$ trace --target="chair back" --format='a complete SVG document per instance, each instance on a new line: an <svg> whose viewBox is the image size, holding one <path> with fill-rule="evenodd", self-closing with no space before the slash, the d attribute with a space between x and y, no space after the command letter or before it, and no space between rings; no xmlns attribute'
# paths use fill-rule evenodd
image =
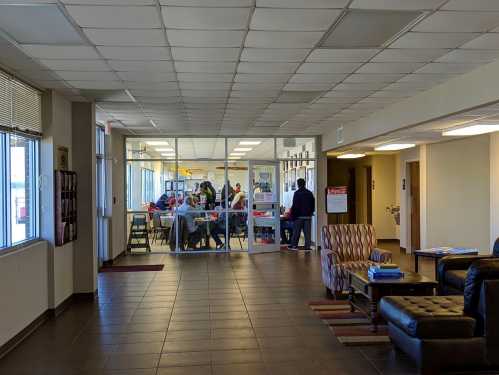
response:
<svg viewBox="0 0 499 375"><path fill-rule="evenodd" d="M377 244L374 228L372 225L364 224L336 224L334 225L329 225L328 231L329 233L329 238L326 237L330 244L329 248L337 253L341 261L363 261L368 260L373 249Z"/></svg>
<svg viewBox="0 0 499 375"><path fill-rule="evenodd" d="M152 218L152 223L154 228L160 228L161 226L161 217L159 212L154 212Z"/></svg>
<svg viewBox="0 0 499 375"><path fill-rule="evenodd" d="M499 236L495 241L493 247L492 255L495 257L499 257Z"/></svg>

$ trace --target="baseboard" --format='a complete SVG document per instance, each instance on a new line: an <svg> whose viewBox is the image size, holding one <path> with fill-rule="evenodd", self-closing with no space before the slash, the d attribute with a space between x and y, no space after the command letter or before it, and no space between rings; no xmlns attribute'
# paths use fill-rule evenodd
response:
<svg viewBox="0 0 499 375"><path fill-rule="evenodd" d="M95 299L97 292L91 292L89 293L75 293L68 297L55 308L47 309L11 339L4 344L0 346L0 359L14 349L33 333L42 325L47 321L51 319L55 319L68 309L71 305L77 301L87 301Z"/></svg>
<svg viewBox="0 0 499 375"><path fill-rule="evenodd" d="M28 337L39 327L51 318L50 312L51 311L47 310L41 314L36 318L27 326L4 344L0 346L0 359L6 355L16 347Z"/></svg>
<svg viewBox="0 0 499 375"><path fill-rule="evenodd" d="M112 266L116 260L117 261L120 258L125 256L126 254L126 250L124 250L117 255L117 256L112 259L107 260L103 262L102 266L105 267Z"/></svg>

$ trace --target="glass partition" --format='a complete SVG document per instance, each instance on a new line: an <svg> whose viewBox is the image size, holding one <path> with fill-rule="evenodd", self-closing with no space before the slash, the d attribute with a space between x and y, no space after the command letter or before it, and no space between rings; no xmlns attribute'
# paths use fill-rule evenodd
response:
<svg viewBox="0 0 499 375"><path fill-rule="evenodd" d="M227 142L228 154L228 158L232 160L244 159L249 160L275 160L275 144L273 138L229 138Z"/></svg>

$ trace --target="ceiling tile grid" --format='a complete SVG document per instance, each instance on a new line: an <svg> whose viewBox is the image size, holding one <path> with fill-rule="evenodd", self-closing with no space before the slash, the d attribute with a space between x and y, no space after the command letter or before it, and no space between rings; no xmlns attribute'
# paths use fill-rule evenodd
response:
<svg viewBox="0 0 499 375"><path fill-rule="evenodd" d="M131 133L206 134L319 134L332 125L355 121L385 107L495 60L499 57L499 6L496 0L419 0L65 0L60 2L19 0L0 4L0 61L38 86L59 90L73 98L85 97L98 103L99 119L109 119Z"/></svg>

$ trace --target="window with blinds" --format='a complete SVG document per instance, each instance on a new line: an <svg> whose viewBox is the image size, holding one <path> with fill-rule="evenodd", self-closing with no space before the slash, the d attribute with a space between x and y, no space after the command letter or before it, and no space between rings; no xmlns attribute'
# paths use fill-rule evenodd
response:
<svg viewBox="0 0 499 375"><path fill-rule="evenodd" d="M42 134L41 98L41 93L37 90L26 84L15 79L7 74L0 72L0 126L16 130L39 134Z"/></svg>

